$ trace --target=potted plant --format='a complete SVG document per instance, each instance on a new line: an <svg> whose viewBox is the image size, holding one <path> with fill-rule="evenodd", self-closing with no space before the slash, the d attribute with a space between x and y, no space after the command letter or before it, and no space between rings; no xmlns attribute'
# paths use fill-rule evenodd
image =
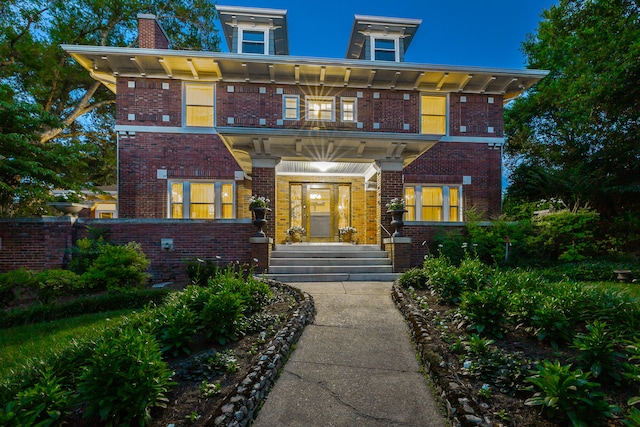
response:
<svg viewBox="0 0 640 427"><path fill-rule="evenodd" d="M82 203L85 199L81 193L71 190L67 191L63 191L54 197L53 201L46 203L50 206L53 207L67 215L72 216L77 215L78 212L87 207Z"/></svg>
<svg viewBox="0 0 640 427"><path fill-rule="evenodd" d="M401 198L393 198L387 205L387 212L392 214L392 218L391 225L394 229L393 237L402 237L402 229L404 224L403 219L403 214L408 211L405 208L405 200Z"/></svg>
<svg viewBox="0 0 640 427"><path fill-rule="evenodd" d="M292 226L286 231L290 238L290 241L294 243L301 242L302 240L302 236L306 234L306 229L300 226Z"/></svg>
<svg viewBox="0 0 640 427"><path fill-rule="evenodd" d="M356 228L348 226L339 229L339 233L341 241L346 242L350 242L348 243L354 242L355 238L355 235L357 232Z"/></svg>
<svg viewBox="0 0 640 427"><path fill-rule="evenodd" d="M270 201L267 197L261 196L252 195L249 199L249 208L252 212L253 216L253 223L258 230L254 237L265 237L265 234L262 229L266 223L266 212L271 210L267 206Z"/></svg>

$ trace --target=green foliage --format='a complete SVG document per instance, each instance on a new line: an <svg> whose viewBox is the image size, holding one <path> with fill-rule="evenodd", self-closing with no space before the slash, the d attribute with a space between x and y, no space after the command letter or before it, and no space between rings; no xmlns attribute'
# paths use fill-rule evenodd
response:
<svg viewBox="0 0 640 427"><path fill-rule="evenodd" d="M172 374L166 363L162 361L157 341L150 335L139 330L124 327L115 337L106 338L98 343L95 352L83 370L78 386L78 390L82 399L88 404L84 416L88 418L97 418L111 425L147 425L151 423L150 409L157 406L166 407L167 400L165 394L171 385L170 378Z"/></svg>
<svg viewBox="0 0 640 427"><path fill-rule="evenodd" d="M189 279L190 283L202 286L206 285L209 279L219 274L223 268L221 267L219 258L213 259L206 259L196 258L196 259L185 261L185 271Z"/></svg>
<svg viewBox="0 0 640 427"><path fill-rule="evenodd" d="M494 285L475 290L469 290L464 292L461 296L459 307L462 314L468 318L471 324L470 328L481 334L499 338L503 336L503 331L507 310L507 303L508 295L499 287Z"/></svg>
<svg viewBox="0 0 640 427"><path fill-rule="evenodd" d="M461 294L464 290L464 284L460 276L456 267L452 265L447 257L443 256L439 257L429 257L424 260L423 267L426 274L429 278L429 286L435 290L441 301L449 303L457 303Z"/></svg>
<svg viewBox="0 0 640 427"><path fill-rule="evenodd" d="M6 311L0 311L0 324L2 328L6 328L20 325L43 322L72 317L84 314L126 309L140 308L151 302L160 302L167 294L167 290L157 289L150 289L120 294L110 294L88 297L80 297L68 302L44 304L38 304L25 309L17 309Z"/></svg>
<svg viewBox="0 0 640 427"><path fill-rule="evenodd" d="M192 342L197 331L198 321L198 316L194 311L180 301L176 294L171 294L163 306L157 309L157 337L162 346L162 352L170 352L173 356L177 356L182 352L189 354L190 352L188 345Z"/></svg>
<svg viewBox="0 0 640 427"><path fill-rule="evenodd" d="M526 237L531 234L531 225L530 216L515 222L511 222L503 220L492 221L489 225L471 221L466 223L466 230L470 242L473 242L474 251L479 258L486 264L500 265L513 265L527 258L526 245ZM509 245L507 253L507 242Z"/></svg>
<svg viewBox="0 0 640 427"><path fill-rule="evenodd" d="M5 307L15 300L17 296L16 294L20 289L33 292L37 286L36 275L33 271L20 268L6 273L0 274L0 306Z"/></svg>
<svg viewBox="0 0 640 427"><path fill-rule="evenodd" d="M62 269L52 269L50 270L45 270L38 274L36 280L39 284L38 299L45 304L49 303L59 296L71 295L84 287L84 284L80 276L71 271Z"/></svg>
<svg viewBox="0 0 640 427"><path fill-rule="evenodd" d="M272 293L268 285L260 280L257 279L251 275L244 277L241 272L227 268L222 272L209 280L209 286L219 289L221 291L227 291L238 294L241 299L244 308L243 312L246 315L256 312L266 305L271 297Z"/></svg>
<svg viewBox="0 0 640 427"><path fill-rule="evenodd" d="M19 392L11 403L6 406L10 409L5 411L5 420L0 409L0 421L6 426L39 426L43 427L59 425L62 415L69 406L71 402L71 391L65 389L61 383L61 380L53 375L51 369L44 369L37 374L40 378L34 385Z"/></svg>
<svg viewBox="0 0 640 427"><path fill-rule="evenodd" d="M202 326L207 336L217 340L223 345L226 340L235 336L237 323L243 316L244 307L241 295L237 293L227 290L212 294L205 303L200 315Z"/></svg>
<svg viewBox="0 0 640 427"><path fill-rule="evenodd" d="M531 89L526 96L517 99L507 108L505 120L506 152L521 167L541 171L512 181L508 192L526 200L559 197L570 205L588 203L608 218L622 212L637 212L640 201L640 147L637 143L640 89L635 84L640 63L640 22L637 2L633 0L561 0L543 12L537 31L522 44L528 67L549 70L549 74Z"/></svg>
<svg viewBox="0 0 640 427"><path fill-rule="evenodd" d="M533 235L527 239L527 245L530 251L539 259L546 259L570 261L578 261L594 255L597 251L597 245L593 235L598 226L599 214L588 210L580 210L576 212L571 212L566 210L541 216L534 218Z"/></svg>
<svg viewBox="0 0 640 427"><path fill-rule="evenodd" d="M604 419L611 417L614 408L605 401L603 393L598 390L600 384L589 381L590 372L585 373L579 369L571 370L571 365L562 365L557 361L544 361L537 366L537 373L526 379L532 384L535 391L534 396L526 400L525 404L531 406L543 406L543 412L552 418L557 418L561 420L568 418L574 427L585 427L596 424Z"/></svg>
<svg viewBox="0 0 640 427"><path fill-rule="evenodd" d="M619 369L620 367L620 359L624 356L620 353L616 352L617 340L611 333L606 323L597 320L592 323L586 325L587 333L580 333L574 338L572 347L576 348L579 352L577 359L578 366L583 369L590 371L594 378L598 378L602 373L604 378L620 379Z"/></svg>
<svg viewBox="0 0 640 427"><path fill-rule="evenodd" d="M401 274L399 281L400 286L407 289L411 287L415 289L423 289L427 288L428 278L426 271L422 268L413 268Z"/></svg>
<svg viewBox="0 0 640 427"><path fill-rule="evenodd" d="M100 254L85 273L82 275L89 288L104 289L110 292L125 292L143 287L148 281L150 277L146 272L150 262L142 251L140 244L133 242L120 246L112 245L104 245Z"/></svg>
<svg viewBox="0 0 640 427"><path fill-rule="evenodd" d="M69 267L70 270L78 274L82 274L89 270L90 267L95 261L101 253L103 248L107 242L102 237L98 239L86 238L77 240L75 245L72 249L72 258Z"/></svg>

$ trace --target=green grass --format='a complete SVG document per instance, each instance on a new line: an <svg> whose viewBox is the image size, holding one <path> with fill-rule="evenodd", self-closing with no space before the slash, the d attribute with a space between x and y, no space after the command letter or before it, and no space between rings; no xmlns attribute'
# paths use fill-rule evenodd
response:
<svg viewBox="0 0 640 427"><path fill-rule="evenodd" d="M635 298L640 298L640 283L630 283L608 282L585 282L586 284L602 289L614 289L628 293L631 296Z"/></svg>
<svg viewBox="0 0 640 427"><path fill-rule="evenodd" d="M53 321L4 329L0 329L0 378L4 378L14 369L32 357L45 357L56 352L60 351L69 345L72 339L88 339L94 337L98 337L105 328L121 321L125 315L133 311L128 309L99 313L89 314Z"/></svg>

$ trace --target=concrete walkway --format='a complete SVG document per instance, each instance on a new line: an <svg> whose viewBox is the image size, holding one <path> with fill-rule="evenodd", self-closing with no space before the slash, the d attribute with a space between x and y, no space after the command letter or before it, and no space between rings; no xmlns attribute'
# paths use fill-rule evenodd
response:
<svg viewBox="0 0 640 427"><path fill-rule="evenodd" d="M390 297L392 282L326 282L322 283L289 283L313 296L317 313L314 324L308 325L253 425L257 427L294 426L306 427L313 426L446 426L425 379L419 371L420 367L405 322Z"/></svg>

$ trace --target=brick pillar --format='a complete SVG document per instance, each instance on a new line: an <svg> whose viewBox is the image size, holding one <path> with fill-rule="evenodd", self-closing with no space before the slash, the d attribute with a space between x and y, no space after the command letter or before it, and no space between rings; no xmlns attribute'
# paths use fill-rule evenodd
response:
<svg viewBox="0 0 640 427"><path fill-rule="evenodd" d="M268 273L270 255L273 244L273 239L266 237L250 237L251 248L252 266L254 266L254 273Z"/></svg>
<svg viewBox="0 0 640 427"><path fill-rule="evenodd" d="M411 268L411 257L412 239L408 237L393 237L389 238L383 239L383 244L384 248L392 262L394 273L400 273L405 272Z"/></svg>
<svg viewBox="0 0 640 427"><path fill-rule="evenodd" d="M268 198L270 202L268 207L272 209L266 216L267 223L263 229L267 237L275 238L275 225L277 217L280 213L275 209L276 205L276 183L275 168L281 159L266 158L268 159L254 158L252 161L252 195L261 196Z"/></svg>
<svg viewBox="0 0 640 427"><path fill-rule="evenodd" d="M379 232L383 239L390 237L386 232L393 233L393 229L390 224L391 220L391 214L387 213L387 209L386 205L394 198L403 198L403 170L401 161L377 161L378 171L378 216L380 219L380 227Z"/></svg>

